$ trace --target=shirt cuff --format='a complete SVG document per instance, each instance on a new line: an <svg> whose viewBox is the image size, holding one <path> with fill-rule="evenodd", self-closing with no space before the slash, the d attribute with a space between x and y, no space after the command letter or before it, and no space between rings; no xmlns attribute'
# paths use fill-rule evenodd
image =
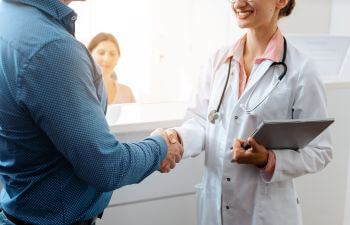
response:
<svg viewBox="0 0 350 225"><path fill-rule="evenodd" d="M268 160L267 164L263 169L264 172L269 174L273 174L275 169L276 161L276 157L274 152L269 150L268 153Z"/></svg>
<svg viewBox="0 0 350 225"><path fill-rule="evenodd" d="M167 154L168 148L167 150L167 145L165 141L162 136L156 135L157 136L153 136L146 139L151 139L155 141L159 146L160 148L160 152L161 156L160 158L161 160L159 161L163 161L165 158Z"/></svg>

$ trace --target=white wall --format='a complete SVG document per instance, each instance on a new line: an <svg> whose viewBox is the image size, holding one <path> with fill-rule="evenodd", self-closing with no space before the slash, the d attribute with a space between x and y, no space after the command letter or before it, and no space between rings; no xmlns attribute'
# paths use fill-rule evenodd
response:
<svg viewBox="0 0 350 225"><path fill-rule="evenodd" d="M344 225L350 225L350 153L349 155L348 161L348 165L347 172L348 170L347 183L347 187L346 185L347 191L345 201L344 218ZM347 150L350 152L350 144L348 143L349 148L348 146Z"/></svg>
<svg viewBox="0 0 350 225"><path fill-rule="evenodd" d="M345 35L350 36L350 27L349 23L350 19L350 0L332 0L331 20L330 27L330 33L336 35ZM350 225L350 155L344 169L347 170L347 181L345 180L346 187L347 191L345 199L344 220L344 225ZM350 121L345 121L346 126L349 126ZM350 144L348 143L347 151L350 151ZM347 137L348 141L350 136L348 132ZM339 99L339 102L343 100Z"/></svg>
<svg viewBox="0 0 350 225"><path fill-rule="evenodd" d="M312 174L301 177L295 180L296 187L299 194L303 213L304 225L350 225L348 224L344 224L344 210L346 203L345 199L347 188L348 169L349 159L349 132L347 131L349 126L350 104L345 104L341 99L350 99L350 82L346 85L340 85L337 87L329 84L327 89L328 107L329 116L335 118L335 122L331 127L331 131L333 142L334 151L333 154L333 159L326 169L316 174Z"/></svg>
<svg viewBox="0 0 350 225"><path fill-rule="evenodd" d="M290 33L329 33L330 23L331 10L332 6L332 0L296 0L296 6L294 10L290 16L285 18L281 19L280 24L281 29L285 32ZM339 0L342 1L350 1L348 0Z"/></svg>
<svg viewBox="0 0 350 225"><path fill-rule="evenodd" d="M114 34L120 42L121 50L121 58L116 70L118 75L118 81L130 85L136 95L136 100L141 103L173 101L183 101L187 99L196 83L200 68L214 50L230 43L242 33L234 24L230 4L227 0L179 0L175 1L167 0L135 0L131 1L117 0L90 0L86 2L75 2L70 5L78 12L78 20L76 26L76 37L87 45L93 36L100 32L109 32Z"/></svg>
<svg viewBox="0 0 350 225"><path fill-rule="evenodd" d="M330 31L332 34L345 35L350 35L350 27L349 23L350 19L350 1L348 0L333 0L333 2L331 14L331 27Z"/></svg>

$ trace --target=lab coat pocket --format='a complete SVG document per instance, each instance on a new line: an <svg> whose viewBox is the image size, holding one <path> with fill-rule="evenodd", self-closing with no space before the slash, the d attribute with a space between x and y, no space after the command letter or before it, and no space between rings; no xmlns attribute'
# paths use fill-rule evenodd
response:
<svg viewBox="0 0 350 225"><path fill-rule="evenodd" d="M289 119L291 115L292 102L291 97L291 89L285 86L281 86L273 90L271 94L261 106L259 110L259 106L257 109L257 114L260 115L261 119L264 120Z"/></svg>

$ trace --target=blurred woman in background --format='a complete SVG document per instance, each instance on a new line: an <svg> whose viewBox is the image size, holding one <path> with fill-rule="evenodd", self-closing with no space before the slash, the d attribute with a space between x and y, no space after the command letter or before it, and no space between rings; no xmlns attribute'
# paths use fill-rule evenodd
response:
<svg viewBox="0 0 350 225"><path fill-rule="evenodd" d="M136 102L131 88L126 85L118 83L117 76L115 72L115 68L118 63L120 56L120 49L119 44L116 38L112 34L106 33L99 33L92 39L88 46L88 49L92 55L94 59L100 67L103 75L103 79L108 93L108 104L132 103Z"/></svg>

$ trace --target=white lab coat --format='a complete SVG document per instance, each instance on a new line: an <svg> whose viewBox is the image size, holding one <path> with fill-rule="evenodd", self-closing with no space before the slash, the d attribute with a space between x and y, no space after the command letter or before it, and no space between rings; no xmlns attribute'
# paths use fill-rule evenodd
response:
<svg viewBox="0 0 350 225"><path fill-rule="evenodd" d="M205 166L202 181L198 186L198 225L302 225L301 212L298 198L293 183L293 178L322 170L332 160L332 147L330 135L328 129L306 147L300 150L300 153L290 150L273 150L276 157L275 170L272 177L252 165L240 165L236 163L231 163L231 152L230 148L235 137L246 139L263 119L285 119L298 118L327 118L326 105L326 96L323 84L317 76L315 66L302 54L289 43L288 44L286 63L288 67L288 72L266 101L254 111L253 115L248 115L242 108L255 85L257 85L247 108L253 108L271 89L278 77L282 72L282 68L274 67L268 70L272 62L267 60L254 67L243 95L238 100L239 64L233 61L229 83L220 113L220 117L213 126L207 119L209 111L216 109L221 96L228 70L228 63L223 61L230 48L222 48L212 56L201 74L199 87L187 110L184 122L181 127L176 128L183 140L185 157L195 156L205 150Z"/></svg>

